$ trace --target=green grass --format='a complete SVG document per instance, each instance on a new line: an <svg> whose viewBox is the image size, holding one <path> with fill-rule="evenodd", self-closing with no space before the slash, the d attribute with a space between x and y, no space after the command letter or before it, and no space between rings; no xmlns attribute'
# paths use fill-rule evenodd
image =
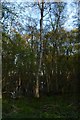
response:
<svg viewBox="0 0 80 120"><path fill-rule="evenodd" d="M80 113L79 115L80 108L78 104L75 104L74 100L72 98L68 99L70 98L66 98L61 96L54 96L52 97L43 97L39 99L33 98L21 98L17 100L10 100L4 99L3 102L3 118L76 118L80 117Z"/></svg>

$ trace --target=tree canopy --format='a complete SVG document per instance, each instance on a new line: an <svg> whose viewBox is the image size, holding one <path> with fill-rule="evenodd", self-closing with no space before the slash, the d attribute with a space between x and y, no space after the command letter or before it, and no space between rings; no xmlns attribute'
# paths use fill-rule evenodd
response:
<svg viewBox="0 0 80 120"><path fill-rule="evenodd" d="M6 92L8 94L9 92L13 92L15 91L17 96L21 95L28 96L32 96L39 97L43 95L65 94L75 94L79 93L80 78L79 73L80 75L80 45L78 33L79 33L78 18L77 20L74 13L74 17L77 24L75 28L73 27L70 31L66 29L65 28L65 23L67 20L68 15L65 14L67 4L65 3L55 3L57 2L49 3L45 3L44 1L40 3L38 2L34 3L36 4L30 3L25 4L20 3L20 7L16 2L16 4L8 3L3 3L2 5L3 9L2 18L3 25L2 42L2 68L3 94ZM32 15L27 13L26 9L32 9L36 11L34 15L34 11ZM78 3L74 3L75 7ZM73 24L75 24L74 20L73 19Z"/></svg>

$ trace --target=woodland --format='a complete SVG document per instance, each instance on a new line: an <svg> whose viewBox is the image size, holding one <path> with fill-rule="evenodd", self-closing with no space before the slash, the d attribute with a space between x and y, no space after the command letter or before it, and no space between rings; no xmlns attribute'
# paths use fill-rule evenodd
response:
<svg viewBox="0 0 80 120"><path fill-rule="evenodd" d="M2 18L1 22L3 27L2 36L2 96L3 98L2 103L3 107L2 110L2 114L3 120L10 118L48 118L71 118L76 119L80 117L80 37L79 10L79 2L74 2L70 4L63 2L44 2L44 0L41 2L37 2L19 3L15 2L11 3L7 2L2 4ZM67 21L71 19L73 21L70 23ZM72 18L69 17L72 11ZM68 28L71 26L71 29ZM68 11L73 10L70 12Z"/></svg>

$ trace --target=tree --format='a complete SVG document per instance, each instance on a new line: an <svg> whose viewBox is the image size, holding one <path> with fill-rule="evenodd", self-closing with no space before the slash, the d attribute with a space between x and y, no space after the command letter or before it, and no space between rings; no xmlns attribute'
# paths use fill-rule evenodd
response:
<svg viewBox="0 0 80 120"><path fill-rule="evenodd" d="M39 58L38 65L39 63L38 72L36 78L36 82L35 95L38 99L40 95L39 94L39 79L41 72L42 59L43 55L43 20L44 6L44 1L40 2L42 3L38 3L40 11L40 16L41 14L40 18L41 16L40 21L40 40L39 45L40 43L39 49L38 53L39 51L38 55L39 53Z"/></svg>
<svg viewBox="0 0 80 120"><path fill-rule="evenodd" d="M50 95L66 93L70 93L77 91L75 83L77 84L76 79L78 80L77 74L78 76L79 74L79 69L77 69L79 60L78 55L79 55L78 50L79 52L79 43L78 39L77 34L80 31L77 29L72 29L71 31L67 31L64 27L65 22L63 21L66 21L66 16L64 15L66 7L66 3L46 3L43 1L34 4L32 3L25 4L26 8L24 10L23 5L24 4L20 4L19 11L21 7L22 12L18 13L18 17L19 16L21 15L20 19L26 22L25 23L24 25L22 22L22 26L21 28L18 24L16 27L16 22L14 19L13 22L15 27L11 33L4 31L2 40L3 42L3 67L3 91L12 92L10 91L15 91L21 95L34 96L38 98L40 97L40 95L48 94ZM37 15L33 16L25 12L25 16L21 14L27 9L31 8L31 6L37 10L39 14L39 19ZM8 16L7 19L8 20L12 18L12 14L11 17ZM7 28L8 29L10 30L10 24ZM11 6L9 4L10 8L11 10ZM12 29L14 27L12 26L11 26ZM75 62L74 64L74 60L75 58ZM47 28L48 30L44 29ZM5 20L6 22L6 17Z"/></svg>

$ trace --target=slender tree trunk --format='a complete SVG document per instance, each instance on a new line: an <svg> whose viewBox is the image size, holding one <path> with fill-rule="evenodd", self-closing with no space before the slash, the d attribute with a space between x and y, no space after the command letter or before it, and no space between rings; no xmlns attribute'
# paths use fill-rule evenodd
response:
<svg viewBox="0 0 80 120"><path fill-rule="evenodd" d="M19 95L21 91L20 92L21 84L21 79L19 75L18 87L18 89Z"/></svg>
<svg viewBox="0 0 80 120"><path fill-rule="evenodd" d="M39 98L40 97L39 92L39 75L37 75L36 82L36 86L35 93L35 97Z"/></svg>
<svg viewBox="0 0 80 120"><path fill-rule="evenodd" d="M46 76L47 87L47 93L49 93L49 80L47 75Z"/></svg>
<svg viewBox="0 0 80 120"><path fill-rule="evenodd" d="M40 97L39 92L39 79L41 71L42 60L43 52L43 34L42 36L43 32L43 18L44 6L44 2L42 2L40 7L40 3L39 6L41 15L40 24L40 41L39 45L40 43L39 54L38 52L39 56L39 63L37 75L36 80L36 86L35 91L35 95L38 99Z"/></svg>

